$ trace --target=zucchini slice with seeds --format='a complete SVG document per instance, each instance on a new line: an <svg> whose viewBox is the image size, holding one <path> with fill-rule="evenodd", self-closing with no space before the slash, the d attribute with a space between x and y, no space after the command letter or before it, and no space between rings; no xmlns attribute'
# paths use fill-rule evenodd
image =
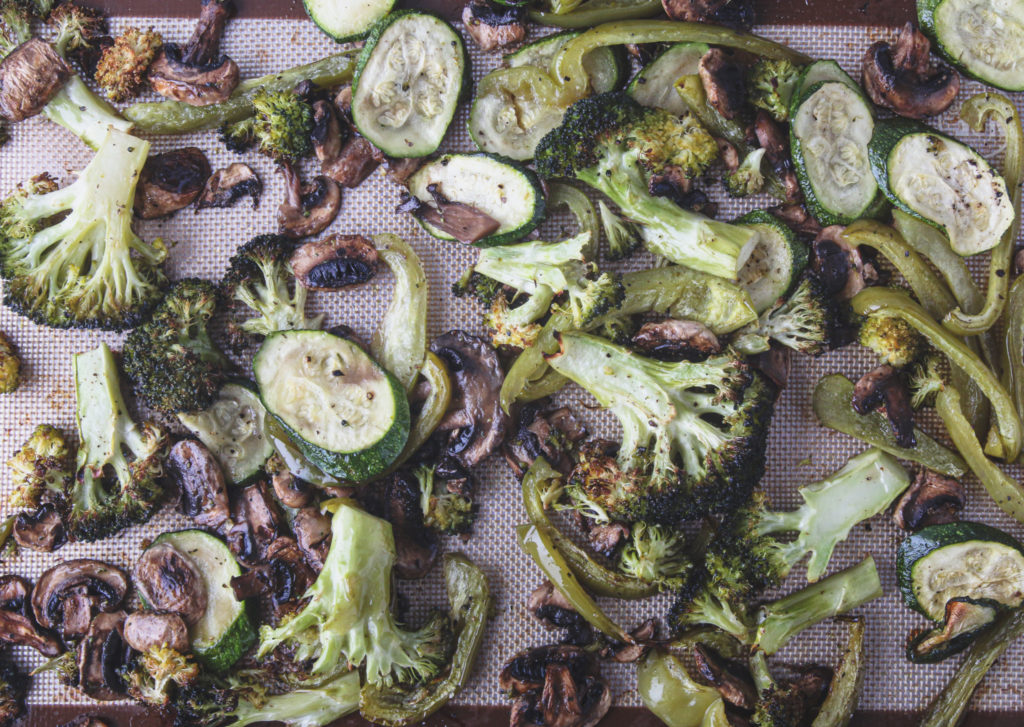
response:
<svg viewBox="0 0 1024 727"><path fill-rule="evenodd" d="M798 280L809 260L809 247L797 238L791 229L767 211L754 210L735 221L754 228L759 232L757 244L738 274L738 284L748 292L755 310L760 314L771 308L778 300L786 296Z"/></svg>
<svg viewBox="0 0 1024 727"><path fill-rule="evenodd" d="M303 0L306 12L314 23L324 32L338 42L347 42L363 38L379 20L387 15L395 5L395 0Z"/></svg>
<svg viewBox="0 0 1024 727"><path fill-rule="evenodd" d="M408 10L393 13L379 22L372 30L358 58L352 83L352 118L360 133L384 153L397 158L420 157L433 153L442 142L456 110L468 68L468 60L461 37L446 21L427 13Z"/></svg>
<svg viewBox="0 0 1024 727"><path fill-rule="evenodd" d="M606 46L597 48L585 55L583 59L583 66L587 73L593 93L604 93L618 88L626 78L627 66L621 46ZM544 37L525 45L514 52L505 55L503 60L508 67L534 66L550 72L552 63L555 57L565 44L579 36L583 31L569 30Z"/></svg>
<svg viewBox="0 0 1024 727"><path fill-rule="evenodd" d="M860 86L846 73L836 61L823 59L813 62L804 69L799 79L793 95L794 100L802 95L802 90L822 82L837 82L845 84L858 93L862 93Z"/></svg>
<svg viewBox="0 0 1024 727"><path fill-rule="evenodd" d="M678 43L671 46L638 72L627 88L627 93L641 105L665 110L680 116L688 112L689 108L676 89L675 84L683 76L698 74L699 59L709 50L709 45L702 43Z"/></svg>
<svg viewBox="0 0 1024 727"><path fill-rule="evenodd" d="M465 204L487 214L501 225L495 232L477 241L474 245L482 247L507 244L520 240L536 228L545 218L545 198L539 180L533 171L517 163L486 153L464 154L446 154L420 168L409 180L409 192L426 205L434 205L434 199L427 187L433 186L446 200ZM455 240L452 236L421 219L421 224L427 232L438 239Z"/></svg>

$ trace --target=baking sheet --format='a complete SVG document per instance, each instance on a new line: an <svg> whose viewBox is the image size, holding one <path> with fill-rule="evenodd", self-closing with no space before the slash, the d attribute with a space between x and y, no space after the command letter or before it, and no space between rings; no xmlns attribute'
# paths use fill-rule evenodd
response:
<svg viewBox="0 0 1024 727"><path fill-rule="evenodd" d="M501 666L516 650L548 641L551 637L527 617L524 598L542 578L516 545L512 526L525 520L516 483L498 456L478 470L480 514L471 540L447 539L446 548L463 550L488 572L497 604L474 677L456 702L470 704L504 704L496 680ZM860 611L868 618L869 667L861 709L910 710L922 708L953 672L957 660L930 666L909 665L902 652L908 632L926 624L902 606L895 588L893 561L900 534L886 517L878 517L837 548L831 570L854 564L867 552L875 555L886 595ZM790 382L779 403L773 423L765 485L779 509L797 506L795 488L825 476L862 448L856 441L817 426L810 408L810 394L820 374L841 371L854 378L870 368L872 361L855 347L816 359L796 357ZM16 393L0 398L0 458L5 461L38 423L48 422L74 432L74 400L70 356L105 341L117 350L122 336L86 331L56 331L40 327L1 308L0 328L14 340L24 358L24 384ZM474 251L428 237L408 215L393 212L399 190L376 173L357 190L345 191L341 215L327 232L362 233L392 232L409 239L423 260L432 290L428 324L431 337L455 327L479 332L480 312L475 302L451 298L450 285L474 259ZM234 249L253 235L275 230L275 210L284 190L269 161L252 152L243 159L257 170L265 184L263 203L255 213L243 203L231 210L182 211L169 220L139 223L137 229L145 240L160 236L171 246L169 269L172 277L197 276L217 280ZM308 21L241 19L230 24L224 49L239 65L244 78L317 59L338 48ZM45 170L66 184L92 155L75 137L38 116L12 128L12 139L0 152L0 192L7 194L16 183ZM16 560L0 564L0 573L15 572L34 578L58 561L92 556L130 569L147 538L189 524L168 506L148 524L101 542L68 545L52 555L23 551ZM816 57L833 57L856 76L864 48L890 31L869 28L806 26L767 26L757 31ZM391 277L385 271L359 291L311 295L313 307L327 313L327 326L345 322L366 338L377 325L390 298ZM975 710L1017 710L1023 707L1021 676L1024 669L1024 643L1010 648L977 693ZM840 628L827 624L809 630L778 655L777 661L834 663ZM184 137L153 138L153 153L192 144L204 150L215 170L240 158L222 147L212 132ZM1024 538L1024 528L1000 513L972 479L966 518L986 521ZM600 600L612 618L629 627L668 608L666 598L639 603ZM46 673L35 679L29 701L35 705L88 702ZM183 41L191 31L192 20L133 18L112 21L115 32L127 25L154 26L166 39ZM602 667L612 684L616 705L637 706L632 667L610 664ZM445 602L439 577L399 586L418 611ZM991 161L999 162L998 142L976 138L948 112L937 125L978 146ZM726 219L770 203L764 198L731 200L716 186L708 190L721 204L719 218ZM463 107L453 124L445 149L471 150ZM577 408L598 433L614 433L614 425L597 412ZM485 57L473 48L473 77L478 79L496 65L496 56ZM542 228L544 239L557 239L567 220L555 217ZM43 660L28 649L15 648L16 658L28 667ZM7 468L0 468L0 497L11 492ZM966 81L954 109L981 85ZM799 587L799 568L781 591ZM578 392L568 392L570 401L585 402ZM1020 109L1024 94L1012 95ZM1019 479L1021 468L1009 468Z"/></svg>

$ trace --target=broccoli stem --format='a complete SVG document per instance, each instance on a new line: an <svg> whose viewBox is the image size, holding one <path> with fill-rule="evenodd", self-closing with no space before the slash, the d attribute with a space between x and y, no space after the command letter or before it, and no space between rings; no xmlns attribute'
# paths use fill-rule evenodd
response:
<svg viewBox="0 0 1024 727"><path fill-rule="evenodd" d="M253 115L252 99L260 89L270 92L289 91L305 79L322 88L329 88L351 80L355 64L356 50L346 50L302 66L298 66L284 71L244 81L240 84L226 101L208 106L198 107L175 101L137 103L126 109L125 115L141 131L158 135L179 134L218 128L224 124L238 122Z"/></svg>
<svg viewBox="0 0 1024 727"><path fill-rule="evenodd" d="M95 150L99 149L107 135L109 129L113 128L126 133L132 131L133 124L120 116L113 108L90 90L78 75L72 75L70 79L44 108L43 113L52 121L64 127L79 137L86 145Z"/></svg>
<svg viewBox="0 0 1024 727"><path fill-rule="evenodd" d="M869 556L858 564L761 608L758 617L759 623L755 645L768 655L774 654L800 632L824 620L847 612L882 595L882 587L873 558Z"/></svg>
<svg viewBox="0 0 1024 727"><path fill-rule="evenodd" d="M357 710L360 702L360 683L358 671L351 671L319 687L302 689L270 697L258 704L243 699L231 716L236 719L225 727L245 727L252 724L268 722L281 722L287 727L318 727L329 724Z"/></svg>

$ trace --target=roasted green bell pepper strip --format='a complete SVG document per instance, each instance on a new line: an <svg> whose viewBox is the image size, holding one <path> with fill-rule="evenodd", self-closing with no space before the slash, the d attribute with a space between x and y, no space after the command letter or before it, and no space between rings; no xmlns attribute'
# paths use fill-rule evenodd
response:
<svg viewBox="0 0 1024 727"><path fill-rule="evenodd" d="M987 457L973 429L960 408L960 394L954 386L947 386L937 393L935 407L957 449L965 459L968 465L997 505L1005 512L1018 521L1024 523L1024 494L1019 483L1007 476L998 465Z"/></svg>
<svg viewBox="0 0 1024 727"><path fill-rule="evenodd" d="M623 20L647 18L658 15L663 9L661 0L640 0L636 2L617 0L588 0L567 13L559 14L537 10L528 11L529 19L538 24L566 28L589 28L599 24Z"/></svg>
<svg viewBox="0 0 1024 727"><path fill-rule="evenodd" d="M952 365L961 368L979 387L991 403L1002 445L1001 451L1007 461L1014 461L1020 453L1022 440L1022 426L1012 399L997 377L968 346L950 331L935 322L919 304L903 292L873 286L858 293L851 301L852 309L861 316L876 313L900 317L921 333L936 348L945 354Z"/></svg>
<svg viewBox="0 0 1024 727"><path fill-rule="evenodd" d="M858 703L865 676L865 623L863 618L851 618L849 622L849 636L842 660L829 685L828 693L813 722L811 727L845 727L849 724Z"/></svg>
<svg viewBox="0 0 1024 727"><path fill-rule="evenodd" d="M729 723L724 715L724 702L716 688L696 683L689 675L682 661L672 654L657 650L651 650L640 663L637 672L637 691L645 707L669 727L728 727Z"/></svg>
<svg viewBox="0 0 1024 727"><path fill-rule="evenodd" d="M960 480L967 472L967 465L961 457L915 427L916 447L906 448L898 446L886 417L877 411L864 415L859 414L850 406L855 384L841 374L822 376L815 388L812 401L814 413L822 424L832 429L856 438L902 459L916 462L935 471Z"/></svg>
<svg viewBox="0 0 1024 727"><path fill-rule="evenodd" d="M363 687L360 697L360 713L363 718L383 727L402 727L420 723L442 707L465 686L475 664L493 603L486 577L482 570L461 553L449 553L444 556L443 568L452 621L458 630L456 645L448 667L440 676L427 684L399 685L383 689L368 683Z"/></svg>
<svg viewBox="0 0 1024 727"><path fill-rule="evenodd" d="M148 102L133 104L124 111L124 116L134 124L137 131L153 134L181 134L217 128L224 124L236 122L252 116L253 110L251 100L260 87L273 92L288 91L306 79L322 88L329 88L352 80L358 48L340 52L311 63L241 82L228 99L220 103L198 107L175 101Z"/></svg>
<svg viewBox="0 0 1024 727"><path fill-rule="evenodd" d="M561 533L548 517L546 510L551 492L559 492L562 475L551 467L543 457L538 457L524 476L521 484L524 507L531 524L545 533L584 587L597 595L627 599L639 599L657 595L658 589L651 584L605 567L592 558L583 548Z"/></svg>
<svg viewBox="0 0 1024 727"><path fill-rule="evenodd" d="M390 473L396 470L429 439L447 412L451 400L452 388L450 377L445 362L429 350L419 373L429 386L429 391L411 427L409 436L402 451L385 473Z"/></svg>
<svg viewBox="0 0 1024 727"><path fill-rule="evenodd" d="M1016 280L1010 290L1005 311L1005 336L1004 340L1005 354L1004 371L1008 388L1014 400L1018 414L1024 411L1024 275Z"/></svg>
<svg viewBox="0 0 1024 727"><path fill-rule="evenodd" d="M996 661L1009 646L1024 635L1024 609L1017 609L1000 616L994 627L982 635L972 644L956 672L944 689L930 705L923 716L919 727L956 727L960 722L975 690Z"/></svg>
<svg viewBox="0 0 1024 727"><path fill-rule="evenodd" d="M380 325L375 332L371 341L372 354L376 361L400 381L408 393L414 385L427 354L427 330L428 284L421 262L412 247L398 236L391 234L378 234L372 238L380 257L390 268L395 280L392 299Z"/></svg>
<svg viewBox="0 0 1024 727"><path fill-rule="evenodd" d="M1003 95L993 92L985 92L973 96L965 102L961 109L961 117L974 131L981 132L989 119L1003 127L1006 147L1003 169L1003 175L1015 212L1013 221L999 243L991 252L985 306L975 314L968 313L959 308L952 310L943 321L943 325L960 335L974 335L992 328L1001 316L1008 290L1013 252L1021 222L1021 184L1024 179L1024 130L1021 126L1021 119L1014 104Z"/></svg>
<svg viewBox="0 0 1024 727"><path fill-rule="evenodd" d="M547 532L531 524L516 526L517 539L522 550L530 557L556 589L561 593L576 612L595 628L608 637L625 643L634 643L634 639L620 626L613 621L604 613L585 589L558 550Z"/></svg>

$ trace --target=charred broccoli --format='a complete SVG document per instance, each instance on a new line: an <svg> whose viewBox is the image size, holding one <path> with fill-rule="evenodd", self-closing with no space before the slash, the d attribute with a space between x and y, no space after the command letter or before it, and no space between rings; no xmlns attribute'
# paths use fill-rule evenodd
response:
<svg viewBox="0 0 1024 727"><path fill-rule="evenodd" d="M691 116L677 117L665 111L641 106L624 93L606 93L579 100L567 110L561 125L546 135L537 146L535 160L538 172L544 177L565 177L576 178L606 194L628 218L640 225L643 242L651 252L700 271L734 279L757 243L757 232L750 228L715 221L682 208L666 197L654 196L647 191L653 175L696 177L703 173L719 154L715 141Z"/></svg>
<svg viewBox="0 0 1024 727"><path fill-rule="evenodd" d="M29 677L18 669L16 665L8 661L0 662L0 727L10 727L25 711L25 704L29 683Z"/></svg>
<svg viewBox="0 0 1024 727"><path fill-rule="evenodd" d="M104 89L113 101L124 101L137 94L146 81L146 74L149 67L159 52L163 43L161 35L151 28L144 31L134 27L130 27L114 40L113 45L104 49L97 65L95 78L100 87Z"/></svg>
<svg viewBox="0 0 1024 727"><path fill-rule="evenodd" d="M15 488L10 500L11 507L34 510L43 502L43 498L61 498L71 485L72 470L70 453L62 431L50 425L39 425L8 462L12 481Z"/></svg>
<svg viewBox="0 0 1024 727"><path fill-rule="evenodd" d="M609 248L609 259L618 260L626 258L633 254L643 243L639 228L628 220L624 219L615 213L602 200L598 202L600 216L603 232Z"/></svg>
<svg viewBox="0 0 1024 727"><path fill-rule="evenodd" d="M218 298L216 287L209 282L197 279L185 279L175 283L154 311L152 319L129 333L124 345L124 367L136 391L148 405L162 412L173 413L205 410L212 404L223 380L224 367L229 362L210 338L207 327L216 309Z"/></svg>
<svg viewBox="0 0 1024 727"><path fill-rule="evenodd" d="M877 355L881 363L899 368L911 364L924 354L927 348L927 343L921 334L901 317L876 314L867 316L861 325L859 333L859 342Z"/></svg>
<svg viewBox="0 0 1024 727"><path fill-rule="evenodd" d="M105 343L95 349L74 355L73 362L77 406L76 411L79 439L75 479L68 497L70 504L68 528L76 539L90 541L101 539L132 525L146 522L159 505L163 493L160 483L163 472L162 461L166 443L165 433L151 423L136 424L130 417L121 393L116 361Z"/></svg>
<svg viewBox="0 0 1024 727"><path fill-rule="evenodd" d="M668 524L710 512L734 509L746 499L763 474L767 429L775 396L765 378L732 356L713 357L701 362L664 362L646 358L594 336L580 333L565 333L560 336L560 350L546 358L554 370L581 385L616 416L624 430L616 459L584 457L567 490L574 506L597 520L647 521Z"/></svg>
<svg viewBox="0 0 1024 727"><path fill-rule="evenodd" d="M657 584L661 590L670 591L679 590L685 582L685 577L692 565L688 557L684 538L681 533L666 527L639 522L632 525L629 538L619 556L618 561L618 568L626 574L643 581Z"/></svg>
<svg viewBox="0 0 1024 727"><path fill-rule="evenodd" d="M236 152L244 152L256 143L260 152L278 160L296 160L309 155L312 151L311 133L313 126L313 113L311 105L299 95L291 91L274 92L261 88L252 97L254 115L241 121L223 126L220 132L222 140L229 149Z"/></svg>
<svg viewBox="0 0 1024 727"><path fill-rule="evenodd" d="M47 326L121 330L138 324L159 297L166 280L160 268L167 251L159 239L149 245L132 231L132 209L139 175L147 157L150 143L111 129L98 152L74 183L59 189L45 174L23 184L0 204L0 272L5 282L4 303L26 317Z"/></svg>
<svg viewBox="0 0 1024 727"><path fill-rule="evenodd" d="M765 148L758 148L748 153L738 168L725 174L723 180L726 190L730 196L739 198L758 193L763 190L765 183L765 178L761 170L762 161L766 152Z"/></svg>
<svg viewBox="0 0 1024 727"><path fill-rule="evenodd" d="M502 293L503 288L502 284L477 272L473 268L469 268L463 274L458 281L452 284L452 293L457 297L473 296L486 306L491 306L496 297Z"/></svg>
<svg viewBox="0 0 1024 727"><path fill-rule="evenodd" d="M289 260L293 250L292 240L280 235L266 234L257 236L240 247L229 263L228 270L221 284L226 299L240 302L260 315L245 321L238 327L244 332L264 337L276 331L319 328L323 316L307 317L305 310L307 290L294 279Z"/></svg>
<svg viewBox="0 0 1024 727"><path fill-rule="evenodd" d="M741 331L734 345L739 350L745 352L755 352L767 350L771 339L800 353L818 355L831 349L837 339L836 332L842 321L842 315L837 303L827 292L815 275L807 274L784 302L761 315L757 323Z"/></svg>
<svg viewBox="0 0 1024 727"><path fill-rule="evenodd" d="M154 646L144 653L136 654L120 671L120 675L127 688L128 694L137 700L146 704L161 707L168 705L174 695L173 691L174 687L184 687L195 681L199 674L199 667L190 655L181 653L167 646Z"/></svg>
<svg viewBox="0 0 1024 727"><path fill-rule="evenodd" d="M464 533L469 531L475 518L473 504L470 499L459 494L451 492L435 481L435 467L421 466L414 473L420 488L420 500L424 525L443 534L454 535Z"/></svg>
<svg viewBox="0 0 1024 727"><path fill-rule="evenodd" d="M801 74L801 69L788 60L762 58L752 67L747 84L749 99L754 106L768 111L775 120L782 122L789 120L790 102Z"/></svg>
<svg viewBox="0 0 1024 727"><path fill-rule="evenodd" d="M16 390L20 384L21 378L21 360L14 345L6 335L0 332L0 394L10 393Z"/></svg>

